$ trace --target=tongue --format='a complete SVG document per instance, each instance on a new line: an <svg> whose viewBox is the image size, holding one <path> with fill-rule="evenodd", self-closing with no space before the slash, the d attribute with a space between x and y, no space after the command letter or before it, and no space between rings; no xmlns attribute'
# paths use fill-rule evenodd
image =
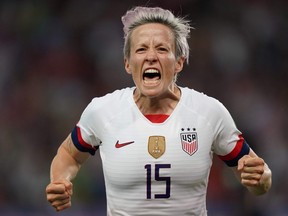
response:
<svg viewBox="0 0 288 216"><path fill-rule="evenodd" d="M151 78L145 77L144 78L144 83L150 85L155 85L159 82L160 78L158 77Z"/></svg>

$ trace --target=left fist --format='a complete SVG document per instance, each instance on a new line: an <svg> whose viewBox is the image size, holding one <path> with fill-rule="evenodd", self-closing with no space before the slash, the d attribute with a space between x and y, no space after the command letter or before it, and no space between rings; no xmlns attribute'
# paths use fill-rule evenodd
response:
<svg viewBox="0 0 288 216"><path fill-rule="evenodd" d="M238 162L238 166L237 168L240 173L240 176L242 185L250 187L255 187L259 186L261 178L264 172L264 169L265 163L263 159L258 157L252 157L248 155L244 155Z"/></svg>

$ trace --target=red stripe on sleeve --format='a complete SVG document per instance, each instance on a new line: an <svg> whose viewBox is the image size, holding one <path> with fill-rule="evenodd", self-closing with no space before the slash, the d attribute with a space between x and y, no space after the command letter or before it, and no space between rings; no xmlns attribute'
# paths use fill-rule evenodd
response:
<svg viewBox="0 0 288 216"><path fill-rule="evenodd" d="M77 128L77 137L80 144L84 147L90 149L96 149L84 141L82 137L80 128L78 126Z"/></svg>
<svg viewBox="0 0 288 216"><path fill-rule="evenodd" d="M225 161L229 161L232 160L238 156L238 155L241 151L243 145L244 139L242 135L243 134L239 135L239 139L236 144L235 148L228 154L224 156L219 156L221 160Z"/></svg>

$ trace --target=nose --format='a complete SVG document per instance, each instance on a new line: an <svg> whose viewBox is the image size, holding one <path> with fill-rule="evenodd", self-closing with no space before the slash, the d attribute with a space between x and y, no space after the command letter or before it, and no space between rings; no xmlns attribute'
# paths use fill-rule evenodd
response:
<svg viewBox="0 0 288 216"><path fill-rule="evenodd" d="M154 49L150 49L147 51L146 60L147 61L150 63L155 63L153 62L157 61L157 55Z"/></svg>

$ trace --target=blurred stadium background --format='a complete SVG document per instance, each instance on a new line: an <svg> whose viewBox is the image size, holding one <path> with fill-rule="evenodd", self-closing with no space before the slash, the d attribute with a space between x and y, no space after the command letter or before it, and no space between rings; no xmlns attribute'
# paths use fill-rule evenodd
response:
<svg viewBox="0 0 288 216"><path fill-rule="evenodd" d="M57 214L47 202L45 195L45 188L49 181L49 165L58 147L74 126L83 110L93 97L102 95L119 88L133 85L130 77L124 72L122 51L123 41L122 24L120 18L127 10L136 5L160 6L169 9L180 15L187 15L196 29L192 31L190 40L191 52L190 63L180 75L178 85L187 86L217 98L228 108L247 140L260 156L265 158L273 172L273 187L269 193L260 197L252 196L238 184L228 169L216 158L211 174L207 202L208 211L214 216L277 216L288 215L288 174L287 170L288 158L287 128L288 116L288 60L287 56L288 50L288 2L284 0L275 1L271 0L216 0L162 0L139 1L131 0L114 1L72 0L37 0L1 0L0 5L0 161L0 215L27 215L48 216ZM72 208L56 215L72 215L82 216L105 215L105 192L99 154L85 164L74 182L75 188Z"/></svg>

